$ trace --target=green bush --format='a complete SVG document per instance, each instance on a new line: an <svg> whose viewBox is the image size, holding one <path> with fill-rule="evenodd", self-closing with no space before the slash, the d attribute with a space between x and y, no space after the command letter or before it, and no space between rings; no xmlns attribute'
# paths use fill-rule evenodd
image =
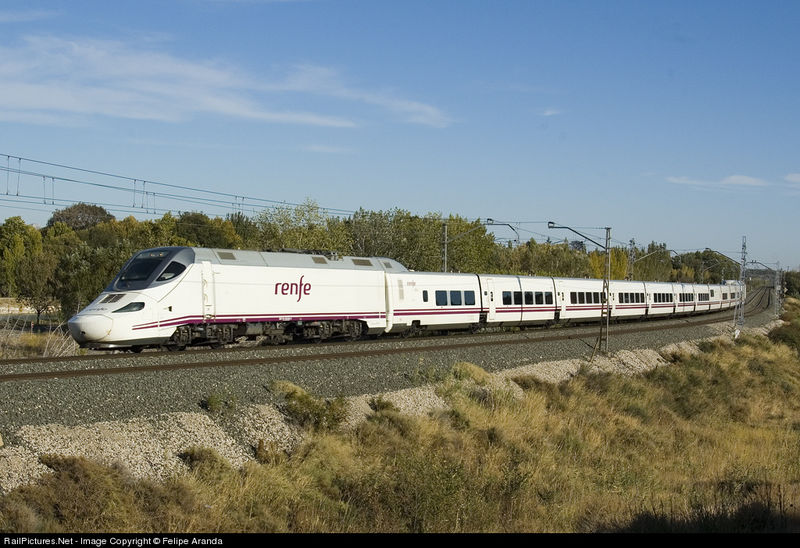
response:
<svg viewBox="0 0 800 548"><path fill-rule="evenodd" d="M347 418L347 402L341 397L332 400L328 399L316 398L301 388L287 381L276 381L272 386L272 390L283 395L285 401L284 410L288 416L301 426L317 431L329 430L334 429Z"/></svg>

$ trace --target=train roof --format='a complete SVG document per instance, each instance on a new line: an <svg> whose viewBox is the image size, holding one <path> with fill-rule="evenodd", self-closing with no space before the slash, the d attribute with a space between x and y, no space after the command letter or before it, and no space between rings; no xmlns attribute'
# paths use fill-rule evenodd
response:
<svg viewBox="0 0 800 548"><path fill-rule="evenodd" d="M190 248L194 253L194 263L206 261L216 264L222 264L248 266L297 267L306 268L375 270L391 272L407 272L407 268L396 260L383 257L370 257L342 256L330 253L271 251L240 250L211 248Z"/></svg>

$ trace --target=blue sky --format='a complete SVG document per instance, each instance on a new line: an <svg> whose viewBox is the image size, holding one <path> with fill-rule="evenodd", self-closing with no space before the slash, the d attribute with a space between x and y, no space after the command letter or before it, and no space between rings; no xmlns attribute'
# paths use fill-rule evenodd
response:
<svg viewBox="0 0 800 548"><path fill-rule="evenodd" d="M514 223L523 239L563 238L569 234L546 229L547 219L576 227L612 226L615 241L662 242L677 250L712 248L737 258L745 235L752 259L796 269L800 263L797 212L800 195L800 2L445 1L287 0L64 1L4 0L0 5L0 153L188 187L292 203L312 198L325 208L386 210L397 206L420 214L431 211ZM140 219L150 218L138 197L89 186L0 171L0 219L20 213L28 222L43 224L62 200L130 204ZM131 183L0 156L0 167L130 187ZM226 215L233 206L201 207L157 197L151 206ZM514 237L510 230L497 227L498 238ZM119 219L129 212L108 207Z"/></svg>

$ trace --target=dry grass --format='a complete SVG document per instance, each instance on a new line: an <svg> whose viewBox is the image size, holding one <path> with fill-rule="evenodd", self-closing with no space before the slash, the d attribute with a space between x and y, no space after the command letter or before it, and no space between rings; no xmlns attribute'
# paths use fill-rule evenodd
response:
<svg viewBox="0 0 800 548"><path fill-rule="evenodd" d="M30 321L7 316L4 320L0 320L0 359L10 359L32 357L52 357L76 355L82 351L68 333L65 325L59 325L46 332L36 331Z"/></svg>
<svg viewBox="0 0 800 548"><path fill-rule="evenodd" d="M261 447L261 458L238 471L211 451L193 448L185 454L192 473L162 485L133 480L122 472L74 459L50 460L55 473L37 486L22 488L0 499L0 531L113 531L428 532L498 531L753 532L800 531L800 361L795 350L762 337L744 337L735 343L706 344L699 355L678 357L675 363L636 377L582 372L570 381L555 386L527 378L514 379L524 388L523 398L505 389L474 365L458 364L437 390L452 408L421 418L405 416L383 399L372 401L373 414L353 432L337 432L330 417L332 404L284 382L273 388L284 395L296 419L310 429L307 441L288 458Z"/></svg>

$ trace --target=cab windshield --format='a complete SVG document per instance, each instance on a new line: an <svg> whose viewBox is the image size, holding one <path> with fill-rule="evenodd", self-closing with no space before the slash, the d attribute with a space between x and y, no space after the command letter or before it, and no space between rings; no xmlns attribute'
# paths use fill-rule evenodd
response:
<svg viewBox="0 0 800 548"><path fill-rule="evenodd" d="M189 255L192 250L175 248L162 248L143 251L138 254L125 265L122 270L108 288L112 291L118 291L143 289L154 284L158 284L172 280L182 273L186 268L185 263L190 263L192 259Z"/></svg>
<svg viewBox="0 0 800 548"><path fill-rule="evenodd" d="M136 257L120 275L120 282L127 282L142 281L149 278L160 264L162 263L163 259L153 258L142 258Z"/></svg>

